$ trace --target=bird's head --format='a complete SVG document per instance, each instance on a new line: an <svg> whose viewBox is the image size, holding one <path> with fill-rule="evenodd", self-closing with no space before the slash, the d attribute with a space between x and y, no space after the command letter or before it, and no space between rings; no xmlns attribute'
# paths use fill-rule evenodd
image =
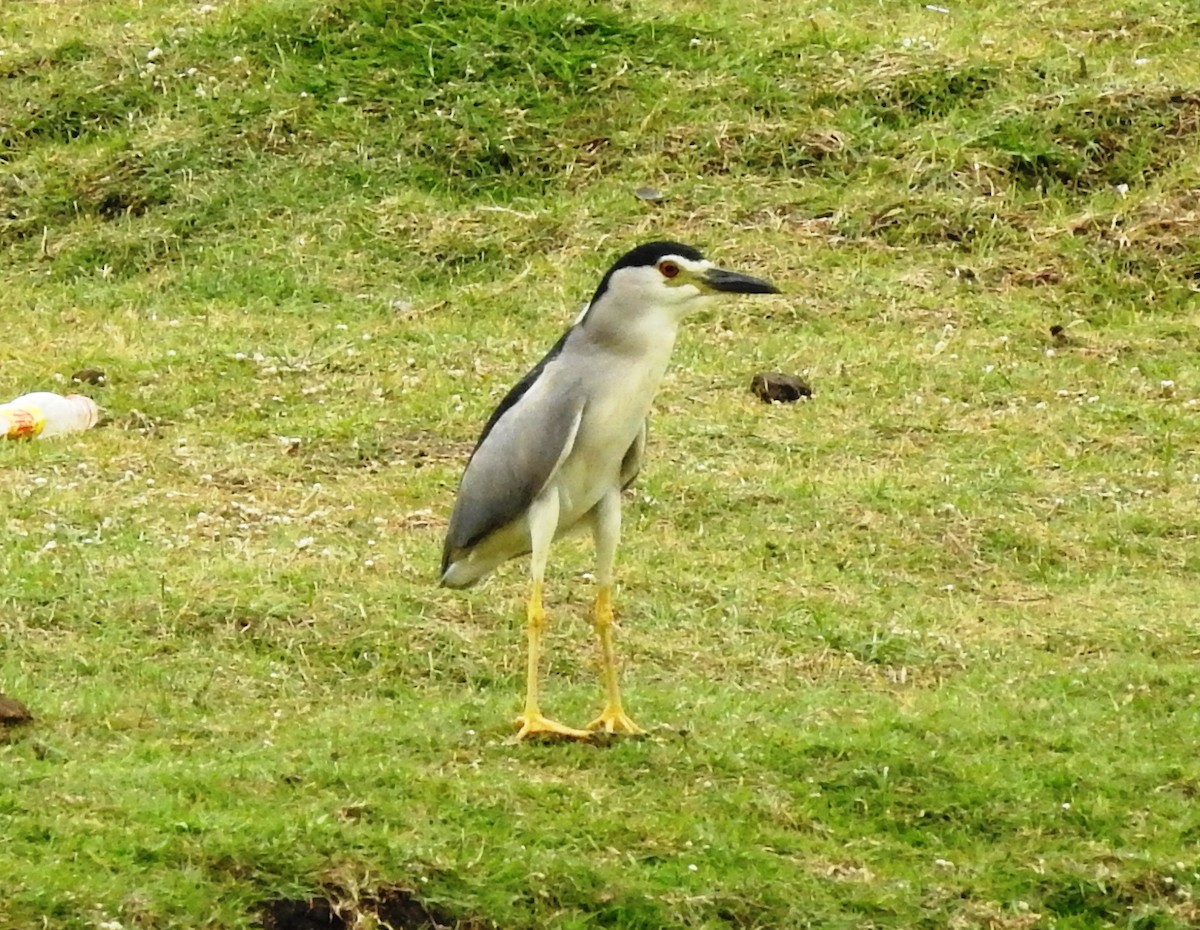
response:
<svg viewBox="0 0 1200 930"><path fill-rule="evenodd" d="M779 293L778 288L766 280L720 268L708 260L694 247L675 242L658 241L638 246L624 255L609 269L579 320L583 325L624 326L650 321L672 324L703 306L706 298L724 293L741 294Z"/></svg>

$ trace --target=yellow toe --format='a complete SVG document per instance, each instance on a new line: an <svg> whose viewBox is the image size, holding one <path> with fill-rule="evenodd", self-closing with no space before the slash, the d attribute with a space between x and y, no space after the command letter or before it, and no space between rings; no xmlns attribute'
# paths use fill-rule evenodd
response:
<svg viewBox="0 0 1200 930"><path fill-rule="evenodd" d="M517 718L518 732L513 738L513 742L519 742L528 739L536 739L587 740L591 738L592 734L589 730L581 730L566 726L537 713L535 714L525 714Z"/></svg>
<svg viewBox="0 0 1200 930"><path fill-rule="evenodd" d="M619 706L615 707L610 706L605 708L601 715L587 725L587 731L634 736L645 736L648 732L636 724Z"/></svg>

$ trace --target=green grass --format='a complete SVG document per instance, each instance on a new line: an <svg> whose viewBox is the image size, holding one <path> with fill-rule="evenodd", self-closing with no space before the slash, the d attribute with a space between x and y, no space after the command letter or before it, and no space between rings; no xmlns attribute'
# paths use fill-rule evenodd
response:
<svg viewBox="0 0 1200 930"><path fill-rule="evenodd" d="M1200 921L1198 552L1200 529L1200 70L1196 11L1166 0L963 4L755 2L179 2L7 3L0 21L0 277L5 309L0 395L67 387L75 369L102 367L106 427L60 440L0 446L0 691L29 704L36 721L0 734L0 929L297 927L320 899L343 910L329 926L452 924L474 928L1188 928ZM627 706L655 737L605 746L507 745L523 682L522 563L465 595L435 587L439 548L456 482L483 418L572 318L610 261L632 244L663 235L697 243L722 263L776 280L786 297L725 304L689 325L654 409L648 465L626 503L618 604ZM600 704L584 543L558 545L551 568L546 710L579 724ZM816 396L795 406L762 406L746 389L760 369L804 373ZM635 199L642 184L664 191L661 204Z"/></svg>

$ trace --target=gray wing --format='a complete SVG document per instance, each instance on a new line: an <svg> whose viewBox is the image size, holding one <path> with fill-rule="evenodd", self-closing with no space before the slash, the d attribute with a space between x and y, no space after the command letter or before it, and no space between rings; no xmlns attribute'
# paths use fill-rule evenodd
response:
<svg viewBox="0 0 1200 930"><path fill-rule="evenodd" d="M474 546L523 514L551 478L560 463L570 451L582 417L584 397L577 384L545 376L528 388L492 421L468 463L458 490L443 552L442 574L456 555Z"/></svg>
<svg viewBox="0 0 1200 930"><path fill-rule="evenodd" d="M625 490L632 484L640 471L644 457L647 438L648 419L642 425L637 437L626 452L622 460L620 472L621 489Z"/></svg>

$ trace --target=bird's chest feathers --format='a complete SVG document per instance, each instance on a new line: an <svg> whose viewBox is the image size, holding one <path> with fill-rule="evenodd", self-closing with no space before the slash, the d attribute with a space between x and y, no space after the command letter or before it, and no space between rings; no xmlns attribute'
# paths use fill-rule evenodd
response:
<svg viewBox="0 0 1200 930"><path fill-rule="evenodd" d="M655 372L628 373L627 377L614 382L610 390L595 393L586 404L575 445L582 452L587 451L598 457L601 452L617 466L630 444L637 436L646 418L663 373L661 369Z"/></svg>
<svg viewBox="0 0 1200 930"><path fill-rule="evenodd" d="M658 333L656 338L644 341L631 351L625 346L597 348L591 370L593 380L587 392L587 399L576 444L605 449L618 466L629 445L637 436L647 416L668 364L674 341L674 330L666 333Z"/></svg>
<svg viewBox="0 0 1200 930"><path fill-rule="evenodd" d="M589 358L585 366L586 378L585 401L579 426L571 451L561 464L557 483L565 511L587 511L605 491L619 484L621 462L640 433L668 364L674 340L673 330L636 345L590 345Z"/></svg>

